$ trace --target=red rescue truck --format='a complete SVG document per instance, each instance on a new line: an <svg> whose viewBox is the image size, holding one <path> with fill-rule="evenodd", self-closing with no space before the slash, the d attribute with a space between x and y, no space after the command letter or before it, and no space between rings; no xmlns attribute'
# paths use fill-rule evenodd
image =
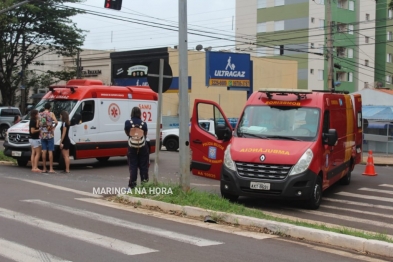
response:
<svg viewBox="0 0 393 262"><path fill-rule="evenodd" d="M55 130L55 143L54 162L64 163L59 149L60 135L60 112L65 109L70 115L71 124L69 135L71 142L70 155L74 160L95 158L101 162L107 161L111 157L126 156L128 147L127 137L124 131L125 121L130 119L131 109L136 106L140 107L142 114L142 120L146 122L148 127L148 135L147 140L149 144L150 153L154 153L156 149L156 130L158 95L147 86L104 86L101 80L75 79L62 86L50 86L49 91L35 107L39 112L49 102L52 106L52 111L59 122ZM4 145L4 151L5 155L15 158L20 166L26 166L31 157L31 147L29 143L29 114L21 122L9 129Z"/></svg>
<svg viewBox="0 0 393 262"><path fill-rule="evenodd" d="M195 100L192 118L190 143L192 152L191 168L194 175L220 180L221 196L235 202L239 196L282 198L303 200L310 209L317 209L321 203L322 192L338 181L347 186L351 180L351 172L356 164L361 162L363 128L362 123L362 104L361 95L335 91L273 90L267 89L254 92L248 100L234 131L219 105L213 101ZM215 135L205 131L198 125L198 121L205 113L208 106L214 113Z"/></svg>

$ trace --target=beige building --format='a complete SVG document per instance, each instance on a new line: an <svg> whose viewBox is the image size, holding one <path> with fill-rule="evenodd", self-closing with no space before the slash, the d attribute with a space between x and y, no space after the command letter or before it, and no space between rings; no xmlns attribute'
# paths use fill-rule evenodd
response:
<svg viewBox="0 0 393 262"><path fill-rule="evenodd" d="M227 91L227 88L222 86L214 86L206 87L205 81L206 77L206 54L202 51L189 51L188 62L188 73L192 78L192 88L189 97L190 109L189 114L191 115L193 108L195 99L203 99L215 101L220 105L227 117L239 117L247 99L246 91ZM280 61L258 57L251 57L254 69L253 75L254 91L264 88L297 89L297 61ZM179 98L178 93L169 93L163 95L163 117L168 116L178 116ZM176 49L169 49L169 62L173 72L173 76L178 76L179 69L178 64L179 57Z"/></svg>

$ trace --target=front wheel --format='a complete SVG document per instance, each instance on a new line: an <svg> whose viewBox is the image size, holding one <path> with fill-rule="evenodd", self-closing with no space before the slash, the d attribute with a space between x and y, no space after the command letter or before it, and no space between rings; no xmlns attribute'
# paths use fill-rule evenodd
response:
<svg viewBox="0 0 393 262"><path fill-rule="evenodd" d="M221 191L221 194L223 198L229 200L231 202L236 202L238 200L239 196L226 193L225 193Z"/></svg>
<svg viewBox="0 0 393 262"><path fill-rule="evenodd" d="M0 136L1 138L5 138L7 133L8 127L4 125L0 127Z"/></svg>
<svg viewBox="0 0 393 262"><path fill-rule="evenodd" d="M320 205L322 198L322 180L320 176L317 176L313 189L312 194L309 200L308 200L306 204L307 208L314 210L318 209Z"/></svg>
<svg viewBox="0 0 393 262"><path fill-rule="evenodd" d="M27 159L19 158L21 159L17 159L17 163L19 167L26 167L29 160Z"/></svg>

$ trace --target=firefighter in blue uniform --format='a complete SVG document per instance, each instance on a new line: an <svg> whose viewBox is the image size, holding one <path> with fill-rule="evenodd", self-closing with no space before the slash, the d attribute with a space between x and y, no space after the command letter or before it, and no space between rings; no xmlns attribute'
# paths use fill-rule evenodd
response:
<svg viewBox="0 0 393 262"><path fill-rule="evenodd" d="M148 142L143 147L139 148L133 148L129 146L128 151L127 157L129 169L130 177L128 186L132 189L136 187L137 183L137 179L138 167L140 174L141 178L141 182L144 183L148 182L149 178L148 172L149 164L149 155ZM141 119L141 111L139 107L134 107L131 112L131 120L134 125L141 125L143 122L142 128L144 132L145 142L146 140L148 130L147 125ZM129 133L132 126L130 120L126 120L124 129L126 134L129 137Z"/></svg>

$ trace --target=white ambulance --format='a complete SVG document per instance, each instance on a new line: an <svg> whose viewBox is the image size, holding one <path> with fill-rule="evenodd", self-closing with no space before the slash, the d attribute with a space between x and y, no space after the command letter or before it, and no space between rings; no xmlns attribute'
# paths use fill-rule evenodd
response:
<svg viewBox="0 0 393 262"><path fill-rule="evenodd" d="M79 79L69 80L65 86L50 86L49 91L35 107L39 111L43 109L46 103L51 103L52 110L59 122L55 131L55 144L54 161L62 165L63 161L59 146L61 130L60 112L64 110L69 112L71 123L69 134L71 142L70 155L74 160L94 158L101 162L105 162L111 157L126 156L128 147L127 137L124 131L125 121L130 119L130 114L133 107L138 106L142 113L142 120L146 122L148 127L148 135L147 140L149 144L150 153L154 153L156 149L156 130L158 95L147 86L105 86L100 80ZM31 157L31 148L29 142L29 114L16 125L8 129L8 134L4 143L4 154L17 160L19 166L26 166Z"/></svg>

